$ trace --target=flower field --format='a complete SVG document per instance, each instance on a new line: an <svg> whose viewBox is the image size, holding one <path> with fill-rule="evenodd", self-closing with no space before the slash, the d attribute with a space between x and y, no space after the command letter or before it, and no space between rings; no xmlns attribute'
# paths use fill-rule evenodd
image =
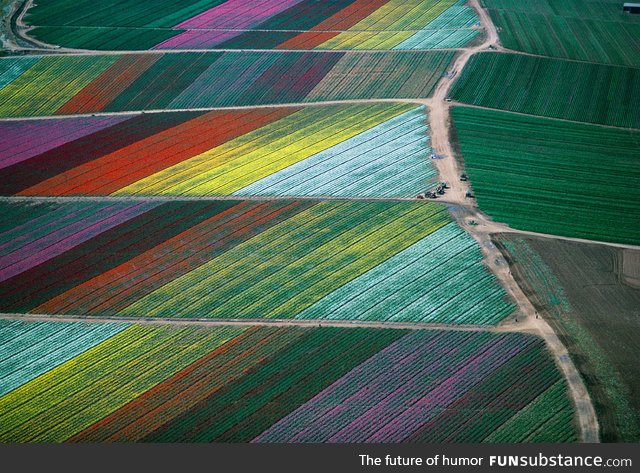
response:
<svg viewBox="0 0 640 473"><path fill-rule="evenodd" d="M0 195L35 195L54 196L77 195L233 195L380 197L414 197L436 181L436 172L430 161L425 107L406 104L379 103L366 105L340 105L288 108L265 108L201 112L177 112L128 116L122 115L0 122Z"/></svg>
<svg viewBox="0 0 640 473"><path fill-rule="evenodd" d="M637 198L637 190L640 185L640 132L608 128L519 115L503 112L462 107L454 107L453 119L466 169L477 195L479 206L495 219L519 229L596 240L635 244L640 244L640 205Z"/></svg>
<svg viewBox="0 0 640 473"><path fill-rule="evenodd" d="M640 19L633 15L625 14L622 10L620 2L602 2L575 0L550 1L546 0L482 0L483 5L488 9L494 23L498 27L501 43L507 48L547 56L636 67L640 67Z"/></svg>
<svg viewBox="0 0 640 473"><path fill-rule="evenodd" d="M450 51L422 52L399 52L380 53L256 52L252 53L218 52L67 56L58 56L0 59L0 117L41 116L63 114L169 109L201 108L341 100L428 97L455 54Z"/></svg>
<svg viewBox="0 0 640 473"><path fill-rule="evenodd" d="M415 49L456 48L464 46L479 35L479 31L472 27L477 21L476 13L461 0L341 0L326 2L299 0L265 0L261 1L231 0L212 2L195 2L190 6L169 8L171 2L120 2L117 6L94 9L89 1L55 0L43 5L37 5L30 10L27 21L36 27L30 33L42 41L71 48L101 50L170 49L342 49ZM135 3L125 10L123 4Z"/></svg>
<svg viewBox="0 0 640 473"><path fill-rule="evenodd" d="M471 58L451 92L451 96L460 102L492 108L523 113L626 128L640 129L640 69L512 54L496 53L480 53Z"/></svg>
<svg viewBox="0 0 640 473"><path fill-rule="evenodd" d="M311 318L437 322L472 324L495 324L511 313L514 306L481 262L482 254L475 241L454 224L444 206L431 203L340 201L249 201L151 202L142 200L128 203L3 204L2 244L0 248L0 308L1 312L158 317L278 319Z"/></svg>
<svg viewBox="0 0 640 473"><path fill-rule="evenodd" d="M0 346L0 396L4 395L22 385L53 369L83 352L94 347L127 328L127 324L90 324L70 322L50 323L27 323L20 321L10 321L0 320L0 332L2 336Z"/></svg>
<svg viewBox="0 0 640 473"><path fill-rule="evenodd" d="M335 328L271 327L190 327L113 324L68 324L0 321L0 354L12 344L21 347L13 358L19 358L18 373L37 358L43 335L50 333L78 348L71 359L56 358L36 375L27 375L0 396L0 442L250 442L401 442L481 442L548 442L576 440L572 409L562 380L542 341L529 335L477 332L419 331ZM92 332L103 331L103 340L86 343ZM6 361L0 361L0 377L11 372Z"/></svg>

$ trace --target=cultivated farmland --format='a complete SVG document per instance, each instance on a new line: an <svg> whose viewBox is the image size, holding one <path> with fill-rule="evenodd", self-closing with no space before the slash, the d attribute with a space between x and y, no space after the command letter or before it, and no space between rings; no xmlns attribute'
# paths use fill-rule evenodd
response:
<svg viewBox="0 0 640 473"><path fill-rule="evenodd" d="M0 116L10 117L99 112L194 108L381 98L413 98L428 97L453 56L453 52L436 52L350 53L282 52L246 53L188 53L125 55L51 56L35 58L0 59Z"/></svg>
<svg viewBox="0 0 640 473"><path fill-rule="evenodd" d="M430 152L425 107L403 104L336 105L323 107L273 108L194 112L10 121L0 122L0 195L212 195L395 197L413 197L435 183L436 172L429 159Z"/></svg>
<svg viewBox="0 0 640 473"><path fill-rule="evenodd" d="M538 309L556 329L571 353L592 395L601 424L603 441L636 442L640 439L640 379L637 368L637 353L640 348L639 329L640 286L634 276L638 270L638 251L624 250L609 247L504 234L495 241L504 251L519 282Z"/></svg>
<svg viewBox="0 0 640 473"><path fill-rule="evenodd" d="M4 442L46 441L101 442L131 441L254 442L287 441L292 442L437 441L542 442L575 440L571 407L558 372L539 338L516 334L327 328L272 327L253 328L157 327L130 325L80 352L69 361L60 361L34 378L27 378L0 397L0 439ZM23 363L37 356L31 347L40 343L39 332L61 330L51 324L0 321L0 330L11 339L21 339ZM80 325L65 337L71 344L91 330L91 324Z"/></svg>
<svg viewBox="0 0 640 473"><path fill-rule="evenodd" d="M303 201L245 202L241 201L193 202L78 203L30 205L4 205L3 249L0 255L2 311L88 315L117 315L153 317L269 318L316 318L494 324L514 310L503 290L481 263L482 256L477 244L452 221L443 205L402 202Z"/></svg>
<svg viewBox="0 0 640 473"><path fill-rule="evenodd" d="M31 9L26 21L37 27L29 33L41 41L72 48L102 50L169 49L379 49L415 49L452 48L464 46L479 35L479 31L472 27L477 20L476 13L461 0L340 0L328 2L318 2L294 0L269 0L258 2L231 0L215 2L195 2L188 7L175 8L172 2L135 2L129 9L120 2L117 7L96 9L91 2L83 1L55 0L44 5L37 5Z"/></svg>
<svg viewBox="0 0 640 473"><path fill-rule="evenodd" d="M481 53L472 57L451 92L451 96L460 102L492 108L543 116L628 128L640 129L640 69L587 63L503 53Z"/></svg>
<svg viewBox="0 0 640 473"><path fill-rule="evenodd" d="M637 191L640 186L640 132L602 127L465 107L456 107L453 111L453 121L465 166L477 195L480 207L497 221L504 222L518 229L589 239L636 244L640 244L640 204L637 198Z"/></svg>
<svg viewBox="0 0 640 473"><path fill-rule="evenodd" d="M621 9L622 2L613 2L570 0L551 1L547 0L482 0L483 4L488 10L494 23L499 29L500 41L505 48L547 56L611 64L640 67L640 20L637 16L626 14Z"/></svg>
<svg viewBox="0 0 640 473"><path fill-rule="evenodd" d="M633 56L614 51L634 29L631 20L618 29L572 17L575 39L554 19L554 29L568 34L548 44L594 47L602 40L582 34L588 27L612 43L587 54L594 62L529 56L504 53L490 19L475 0L204 0L169 2L165 0L40 0L14 4L1 39L7 56L0 58L0 442L135 442L372 443L566 442L599 440L599 424L586 388L564 346L525 298L541 292L505 264L508 249L491 233L506 228L485 218L471 198L494 217L530 228L552 219L541 231L636 243L636 158L640 80ZM621 438L635 431L626 398L635 387L607 374L603 348L579 367L598 381L593 399L606 404L607 437L620 425ZM638 252L624 252L619 279L630 286L640 281ZM571 7L554 7L553 0L534 2L523 10L569 18ZM602 183L594 194L599 203L589 217L579 192ZM558 279L533 256L530 267L561 289ZM622 351L612 372L635 366ZM471 156L466 170L456 167L457 149ZM594 296L595 321L602 321L601 298ZM577 357L589 345L582 329ZM567 187L564 194L555 196L553 185ZM554 195L544 201L532 188ZM531 15L521 24L541 24ZM602 5L584 11L608 12ZM607 166L597 159L607 152Z"/></svg>

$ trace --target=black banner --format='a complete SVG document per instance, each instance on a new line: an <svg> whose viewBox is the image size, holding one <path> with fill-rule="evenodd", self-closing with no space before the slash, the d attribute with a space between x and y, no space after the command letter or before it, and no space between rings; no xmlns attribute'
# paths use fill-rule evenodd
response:
<svg viewBox="0 0 640 473"><path fill-rule="evenodd" d="M502 472L515 471L592 471L600 470L637 471L640 465L640 445L630 444L521 445L275 445L250 445L228 444L194 445L185 444L91 445L0 445L0 453L4 466L19 465L19 471L64 471L68 473L76 471L111 471L115 472L138 471L146 473L159 471L250 472L304 473L317 471L326 473L347 472L490 471ZM16 471L7 467L6 471Z"/></svg>

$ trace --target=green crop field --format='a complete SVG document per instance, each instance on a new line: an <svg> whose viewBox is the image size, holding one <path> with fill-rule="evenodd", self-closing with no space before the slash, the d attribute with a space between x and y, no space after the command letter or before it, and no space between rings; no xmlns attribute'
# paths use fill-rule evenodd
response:
<svg viewBox="0 0 640 473"><path fill-rule="evenodd" d="M472 57L451 92L450 96L461 102L492 108L557 118L629 128L640 128L640 69L503 53L482 53Z"/></svg>
<svg viewBox="0 0 640 473"><path fill-rule="evenodd" d="M501 42L504 48L548 56L595 62L640 67L640 17L623 13L621 6L623 1L608 2L576 0L483 0L482 3L488 10L492 20L498 29Z"/></svg>
<svg viewBox="0 0 640 473"><path fill-rule="evenodd" d="M29 11L28 20L34 24L93 26L162 27L172 26L222 2L222 0L197 0L189 2L178 2L166 0L118 0L118 8L113 8L110 2L105 2L97 7L95 0L51 0L47 2L38 2L37 6Z"/></svg>
<svg viewBox="0 0 640 473"><path fill-rule="evenodd" d="M463 158L481 208L495 219L517 228L544 233L607 241L640 244L640 202L637 197L640 180L640 132L630 131L466 107L456 107L452 114Z"/></svg>

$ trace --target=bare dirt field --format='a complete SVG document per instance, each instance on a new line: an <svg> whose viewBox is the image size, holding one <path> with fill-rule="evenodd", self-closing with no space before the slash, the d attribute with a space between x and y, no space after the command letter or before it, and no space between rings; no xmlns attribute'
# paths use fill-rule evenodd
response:
<svg viewBox="0 0 640 473"><path fill-rule="evenodd" d="M602 441L640 441L640 374L637 370L638 351L640 347L640 289L629 284L629 278L636 280L640 252L604 246L510 234L494 235L494 240L505 256L516 280L536 309L554 329L568 349L590 392L600 421Z"/></svg>

